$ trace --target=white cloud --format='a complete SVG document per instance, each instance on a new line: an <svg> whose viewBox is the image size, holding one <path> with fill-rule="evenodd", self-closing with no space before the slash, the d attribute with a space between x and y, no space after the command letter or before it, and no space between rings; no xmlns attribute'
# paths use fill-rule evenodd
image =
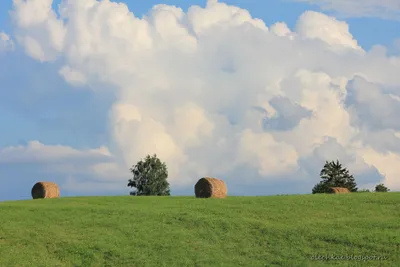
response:
<svg viewBox="0 0 400 267"><path fill-rule="evenodd" d="M329 11L333 11L338 14L348 17L377 17L387 19L393 19L398 20L400 17L400 2L397 0L362 0L364 1L356 0L291 0L289 1L304 2L320 6L322 10Z"/></svg>
<svg viewBox="0 0 400 267"><path fill-rule="evenodd" d="M377 47L370 51L363 51L352 36L346 23L317 12L306 12L299 19L295 29L290 29L283 22L272 25L270 29L260 20L254 18L245 10L211 0L206 7L192 6L185 14L180 8L158 4L142 19L135 17L124 4L107 1L62 1L60 7L61 18L57 18L54 11L48 9L52 1L30 0L29 5L45 5L46 11L24 17L26 4L15 0L13 16L20 41L30 56L38 60L51 61L58 59L65 67L59 71L70 84L85 83L98 89L97 94L102 94L104 89L112 90L117 100L110 111L109 128L112 137L109 148L115 157L115 165L102 165L90 168L95 183L97 173L112 175L113 170L125 170L147 154L156 153L169 167L171 185L177 190L186 186L192 186L199 177L208 175L224 177L228 181L240 181L248 186L267 181L300 179L305 183L317 183L321 161L339 158L359 175L364 184L381 181L383 173L387 176L385 182L399 189L397 170L382 164L385 156L379 152L391 145L383 140L367 138L364 134L366 125L376 125L367 129L370 136L382 134L390 129L396 132L396 124L380 119L377 101L386 107L385 116L398 108L398 103L389 99L384 87L400 89L400 58L388 56ZM356 86L361 76L371 85L361 89ZM26 38L32 38L40 49L32 50L33 46L25 43ZM70 184L88 181L71 178ZM392 152L394 162L400 154Z"/></svg>
<svg viewBox="0 0 400 267"><path fill-rule="evenodd" d="M27 54L37 60L44 61L55 60L58 52L62 50L64 43L66 33L63 26L63 21L58 19L56 14L52 9L52 0L37 0L31 1L17 0L13 0L14 10L10 12L16 27L15 35L17 40L24 46Z"/></svg>
<svg viewBox="0 0 400 267"><path fill-rule="evenodd" d="M3 32L0 32L0 53L1 53L13 50L14 48L14 43L10 36Z"/></svg>
<svg viewBox="0 0 400 267"><path fill-rule="evenodd" d="M291 40L292 39L294 38L293 34L294 34L289 28L286 23L282 22L278 22L271 26L271 31L279 36L283 37L284 36L290 36Z"/></svg>
<svg viewBox="0 0 400 267"><path fill-rule="evenodd" d="M25 146L12 146L0 148L0 163L34 163L38 162L43 163L62 163L68 161L78 162L87 159L97 161L111 161L112 156L106 147L101 147L97 149L90 149L82 151L74 149L70 147L60 145L48 146L50 145L45 145L37 141L31 141Z"/></svg>
<svg viewBox="0 0 400 267"><path fill-rule="evenodd" d="M60 69L59 74L69 83L76 86L84 85L86 83L86 79L84 75L80 72L72 69L68 66L64 66L64 67Z"/></svg>
<svg viewBox="0 0 400 267"><path fill-rule="evenodd" d="M308 11L301 15L296 25L296 32L305 37L311 39L319 39L325 42L330 45L334 46L338 46L340 48L345 47L349 47L355 49L361 49L349 31L349 27L347 23L343 21L339 21L332 17L329 17L321 13L316 12L312 11Z"/></svg>
<svg viewBox="0 0 400 267"><path fill-rule="evenodd" d="M273 137L273 136L267 133L255 133L250 130L245 130L239 140L239 153L238 151L239 160L246 163L255 168L258 169L261 176L273 176L293 173L296 169L297 165L298 155L294 147L283 142L277 142Z"/></svg>

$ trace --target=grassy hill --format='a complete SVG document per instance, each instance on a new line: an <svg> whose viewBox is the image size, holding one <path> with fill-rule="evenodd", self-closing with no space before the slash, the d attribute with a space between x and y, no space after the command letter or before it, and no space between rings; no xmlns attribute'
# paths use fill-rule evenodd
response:
<svg viewBox="0 0 400 267"><path fill-rule="evenodd" d="M0 203L0 266L136 266L140 267L153 266L177 267L182 266L244 266L248 267L271 266L400 266L400 193L354 193L341 195L303 195L252 197L229 197L225 199L197 199L193 197L88 197L32 200ZM380 260L311 260L316 255L387 257Z"/></svg>

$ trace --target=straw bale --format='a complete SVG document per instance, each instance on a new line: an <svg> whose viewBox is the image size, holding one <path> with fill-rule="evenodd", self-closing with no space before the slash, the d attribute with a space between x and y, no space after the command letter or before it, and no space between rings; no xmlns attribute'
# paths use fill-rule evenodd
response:
<svg viewBox="0 0 400 267"><path fill-rule="evenodd" d="M203 177L196 183L195 188L195 194L197 198L225 198L227 195L227 189L226 185L224 181L216 178L208 177Z"/></svg>
<svg viewBox="0 0 400 267"><path fill-rule="evenodd" d="M42 198L56 198L60 197L60 191L58 185L52 182L37 182L33 187L31 191L32 197L33 199Z"/></svg>
<svg viewBox="0 0 400 267"><path fill-rule="evenodd" d="M329 188L329 193L337 194L350 193L350 192L347 188L337 187L333 187Z"/></svg>

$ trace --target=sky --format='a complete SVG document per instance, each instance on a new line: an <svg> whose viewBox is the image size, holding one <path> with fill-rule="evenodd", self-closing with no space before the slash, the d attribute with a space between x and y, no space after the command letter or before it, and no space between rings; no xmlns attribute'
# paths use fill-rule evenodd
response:
<svg viewBox="0 0 400 267"><path fill-rule="evenodd" d="M229 195L307 194L319 180L319 173L326 160L338 160L353 174L360 189L373 189L376 184L383 183L393 191L400 191L400 123L396 115L400 113L400 3L396 0L278 0L218 1L214 0L126 1L64 0L7 0L0 2L0 201L29 199L32 186L39 181L52 181L59 185L62 196L120 195L129 194L127 183L130 176L129 168L148 154L156 154L167 164L172 195L194 195L193 188L199 178L209 176L223 179L227 184Z"/></svg>

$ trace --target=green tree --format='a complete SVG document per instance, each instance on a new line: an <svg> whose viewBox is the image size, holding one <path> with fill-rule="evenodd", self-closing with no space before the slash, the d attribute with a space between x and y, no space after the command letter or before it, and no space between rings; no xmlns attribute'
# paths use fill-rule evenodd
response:
<svg viewBox="0 0 400 267"><path fill-rule="evenodd" d="M383 184L378 184L377 186L376 184L375 191L376 192L388 192L391 190L388 188Z"/></svg>
<svg viewBox="0 0 400 267"><path fill-rule="evenodd" d="M335 161L326 162L323 168L320 173L320 176L322 180L320 183L316 184L312 190L312 194L319 193L328 193L328 189L331 187L341 187L349 189L349 191L353 192L357 192L357 186L353 175L350 175L349 171L340 164L338 160Z"/></svg>
<svg viewBox="0 0 400 267"><path fill-rule="evenodd" d="M129 181L127 187L134 187L137 189L129 193L132 195L141 196L145 195L146 196L154 195L152 196L170 196L170 191L169 184L167 180L168 176L168 172L166 164L160 161L155 154L153 156L147 155L144 160L140 160L137 164L132 166L130 170L133 176Z"/></svg>

